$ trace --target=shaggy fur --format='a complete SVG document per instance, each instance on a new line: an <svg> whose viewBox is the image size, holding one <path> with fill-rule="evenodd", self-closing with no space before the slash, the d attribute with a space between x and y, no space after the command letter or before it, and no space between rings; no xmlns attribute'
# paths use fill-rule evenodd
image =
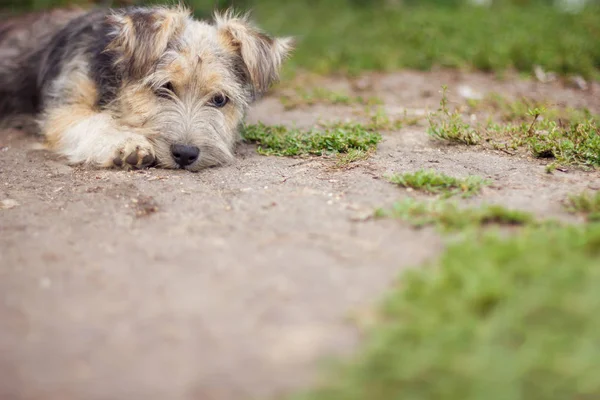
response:
<svg viewBox="0 0 600 400"><path fill-rule="evenodd" d="M41 132L51 148L66 157L70 163L83 163L102 167L141 168L151 165L195 171L231 161L238 136L238 128L249 105L277 79L282 61L290 50L290 39L272 38L251 25L248 18L230 13L216 14L213 22L196 21L182 7L84 11L76 10L37 14L0 23L0 117L14 118L24 114L36 114Z"/></svg>

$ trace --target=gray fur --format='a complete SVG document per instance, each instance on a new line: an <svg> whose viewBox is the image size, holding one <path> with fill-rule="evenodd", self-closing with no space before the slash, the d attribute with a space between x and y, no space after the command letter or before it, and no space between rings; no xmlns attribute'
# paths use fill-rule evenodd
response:
<svg viewBox="0 0 600 400"><path fill-rule="evenodd" d="M136 7L117 10L100 9L87 12L78 10L33 14L0 23L0 120L22 120L22 115L30 115L40 120L42 133L49 132L46 137L72 162L91 163L102 166L121 166L138 159L122 151L137 151L140 160L131 165L138 167L148 166L146 160L157 158L158 165L169 168L178 167L169 152L174 144L195 146L201 149L200 159L186 169L195 170L229 161L237 138L237 126L256 95L265 91L277 78L281 62L289 50L289 42L284 39L274 39L251 26L245 17L238 17L230 13L217 16L213 24L195 22L182 8ZM104 160L105 149L93 148L102 157L89 154L93 146L77 130L78 123L86 124L85 117L56 125L56 115L69 115L70 105L76 110L91 108L90 112L81 114L98 113L93 121L116 121L117 125L105 130L123 132L122 146L114 132L105 132L113 136L98 139L97 143L109 143L115 155L114 163ZM221 109L212 105L212 97L224 95L230 101ZM176 89L168 90L172 80L186 78ZM64 125L64 135L52 127ZM177 71L170 68L175 62L182 65Z"/></svg>

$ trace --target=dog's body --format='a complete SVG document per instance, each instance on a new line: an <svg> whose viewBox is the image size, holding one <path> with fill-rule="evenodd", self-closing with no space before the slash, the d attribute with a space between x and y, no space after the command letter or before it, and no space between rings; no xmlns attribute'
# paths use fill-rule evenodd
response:
<svg viewBox="0 0 600 400"><path fill-rule="evenodd" d="M289 39L273 39L251 26L246 18L227 13L215 16L214 23L193 20L185 9L154 7L116 10L64 11L33 15L0 23L0 118L29 114L37 115L40 129L50 147L67 158L72 163L83 163L104 167L143 167L154 164L167 168L183 168L194 171L227 162L232 159L239 126L249 105L277 79L282 60L290 49Z"/></svg>

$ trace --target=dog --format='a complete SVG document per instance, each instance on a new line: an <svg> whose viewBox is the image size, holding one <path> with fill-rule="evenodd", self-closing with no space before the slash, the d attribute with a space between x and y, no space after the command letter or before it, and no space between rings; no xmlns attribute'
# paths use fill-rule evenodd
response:
<svg viewBox="0 0 600 400"><path fill-rule="evenodd" d="M0 22L0 118L14 119L24 115L35 115L39 129L50 149L64 156L72 164L81 164L104 168L145 168L151 166L195 171L228 163L234 158L234 150L240 136L239 130L249 106L279 79L281 66L293 47L292 38L268 35L255 26L247 16L228 11L215 13L211 21L195 20L189 10L181 6L166 7L152 6L116 9L60 10L28 15Z"/></svg>

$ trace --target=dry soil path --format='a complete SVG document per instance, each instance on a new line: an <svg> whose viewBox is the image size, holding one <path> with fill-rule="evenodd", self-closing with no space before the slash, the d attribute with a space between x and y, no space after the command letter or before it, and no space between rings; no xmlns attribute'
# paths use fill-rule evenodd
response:
<svg viewBox="0 0 600 400"><path fill-rule="evenodd" d="M545 215L564 216L560 204L565 195L589 187L600 187L599 174L573 171L548 175L539 161L460 147L443 147L430 142L422 125L386 134L374 158L346 171L330 170L330 162L258 156L251 145L241 145L238 160L232 165L195 174L154 169L140 172L98 171L69 166L39 147L36 139L15 131L0 132L0 218L0 399L173 400L237 400L275 397L312 382L321 358L352 351L361 334L349 316L373 304L404 268L415 266L439 254L444 245L433 230L414 230L396 221L364 219L375 207L388 205L407 194L380 178L387 173L432 168L457 176L479 175L495 181L476 201L495 202ZM595 84L589 92L526 81L498 81L486 75L408 72L360 78L357 87L382 97L391 116L437 106L440 84L467 85L473 90L548 98L600 112L600 88ZM310 126L320 119L338 120L354 116L349 107L317 106L285 112L276 97L267 98L255 106L249 120ZM350 86L346 80L330 80L330 87Z"/></svg>

